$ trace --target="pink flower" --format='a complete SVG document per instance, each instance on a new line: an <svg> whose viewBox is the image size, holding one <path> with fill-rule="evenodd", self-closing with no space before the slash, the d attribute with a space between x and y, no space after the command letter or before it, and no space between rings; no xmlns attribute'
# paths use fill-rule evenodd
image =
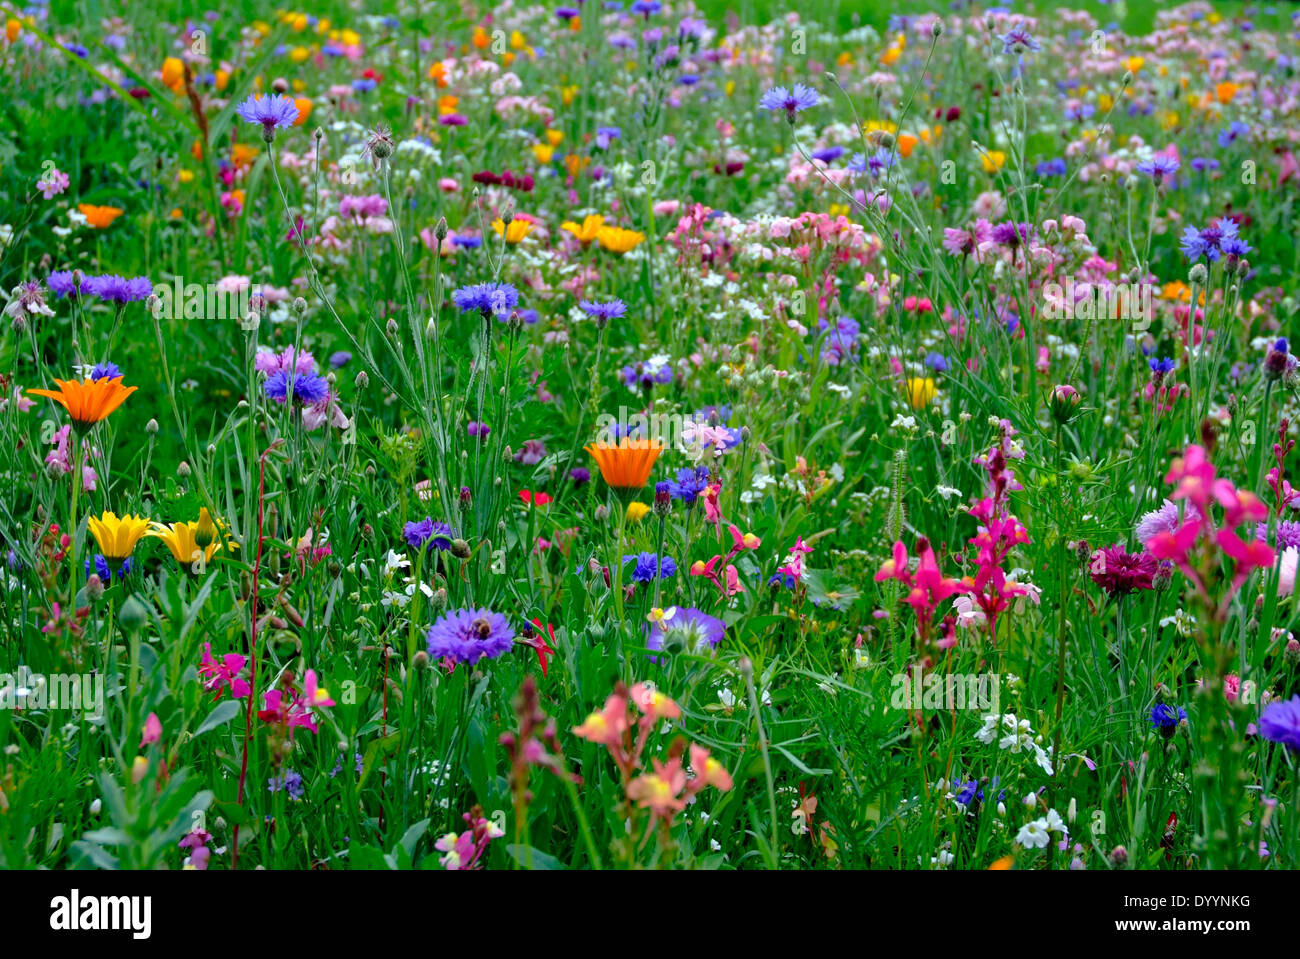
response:
<svg viewBox="0 0 1300 959"><path fill-rule="evenodd" d="M210 650L210 643L204 642L204 652L198 672L201 677L205 677L204 688L208 691L214 691L218 694L214 699L220 698L220 692L222 688L228 687L233 698L239 699L248 696L251 690L248 683L237 675L243 670L247 657L234 653L225 654L219 662L212 657Z"/></svg>
<svg viewBox="0 0 1300 959"><path fill-rule="evenodd" d="M143 736L141 741L140 748L144 748L147 745L161 741L162 729L160 720L155 713L151 712L146 719Z"/></svg>

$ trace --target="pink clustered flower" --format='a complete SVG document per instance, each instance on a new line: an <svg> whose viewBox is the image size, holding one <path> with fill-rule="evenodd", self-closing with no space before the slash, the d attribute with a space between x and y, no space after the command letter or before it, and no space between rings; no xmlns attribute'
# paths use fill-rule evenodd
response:
<svg viewBox="0 0 1300 959"><path fill-rule="evenodd" d="M210 643L205 642L203 655L198 673L204 680L204 690L217 693L213 700L220 698L222 688L229 688L232 698L238 699L248 696L251 690L248 683L239 677L247 661L245 656L234 653L225 654L219 661L213 658L211 654Z"/></svg>
<svg viewBox="0 0 1300 959"><path fill-rule="evenodd" d="M318 687L316 673L309 669L304 676L303 690L299 692L293 686L291 680L284 680L285 690L275 689L264 694L265 708L257 713L260 720L282 728L291 738L294 729L301 727L317 734L318 728L315 717L316 710L336 705L326 690Z"/></svg>
<svg viewBox="0 0 1300 959"><path fill-rule="evenodd" d="M674 701L649 683L637 683L630 690L620 681L600 711L591 713L582 724L572 730L573 734L588 741L605 746L618 767L628 801L667 823L705 788L711 786L725 792L732 788L733 780L722 764L703 747L688 743L684 737L677 737L669 748L666 762L653 757L648 770L643 764L643 757L650 734L667 720L680 719L682 711ZM689 752L689 775L683 761Z"/></svg>
<svg viewBox="0 0 1300 959"><path fill-rule="evenodd" d="M71 425L66 425L52 435L50 441L54 448L46 456L44 462L48 465L55 467L63 475L71 473L73 469L70 456L70 437ZM88 463L92 451L88 448L83 450L82 483L83 491L88 492L97 490L97 473Z"/></svg>
<svg viewBox="0 0 1300 959"><path fill-rule="evenodd" d="M435 842L435 848L445 854L438 860L445 870L451 871L481 869L483 856L491 840L504 836L504 831L499 825L484 817L481 807L475 806L461 817L471 827L458 835L453 832L446 833Z"/></svg>
<svg viewBox="0 0 1300 959"><path fill-rule="evenodd" d="M1008 555L1015 546L1030 542L1027 530L1009 510L1009 492L1021 489L1009 465L1009 460L1023 458L1023 453L1015 449L1011 439L1017 432L1006 419L1000 422L1000 439L986 457L975 459L988 473L990 494L968 509L970 514L982 524L977 534L968 542L977 549L976 562L978 568L972 583L972 596L987 620L991 639L996 639L997 616L1010 606L1010 599L1030 593L1025 586L1008 579L1002 567Z"/></svg>
<svg viewBox="0 0 1300 959"><path fill-rule="evenodd" d="M1218 562L1219 550L1235 562L1231 586L1221 600L1216 613L1220 619L1226 615L1228 603L1255 570L1272 566L1275 556L1273 548L1251 535L1244 541L1232 528L1265 520L1269 512L1267 506L1251 492L1237 489L1229 480L1218 478L1205 449L1198 445L1189 445L1182 456L1174 458L1164 482L1176 486L1171 500L1183 500L1195 508L1197 514L1175 529L1159 531L1146 542L1146 547L1155 558L1174 562L1207 601L1211 599L1207 586L1211 579L1209 572ZM1218 527L1210 509L1216 504L1222 509L1224 526Z"/></svg>
<svg viewBox="0 0 1300 959"><path fill-rule="evenodd" d="M37 182L36 187L42 192L44 199L48 200L64 192L70 186L70 180L67 174L55 168L51 168L47 176Z"/></svg>
<svg viewBox="0 0 1300 959"><path fill-rule="evenodd" d="M745 550L757 549L762 540L752 533L741 533L738 527L729 524L728 528L733 541L733 546L727 554L717 554L707 562L697 561L689 568L690 576L704 576L717 588L723 597L730 597L744 590L732 561L737 555Z"/></svg>

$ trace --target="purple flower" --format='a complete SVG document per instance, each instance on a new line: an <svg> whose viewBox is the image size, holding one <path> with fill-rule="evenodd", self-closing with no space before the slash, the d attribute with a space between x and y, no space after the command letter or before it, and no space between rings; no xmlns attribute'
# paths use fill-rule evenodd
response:
<svg viewBox="0 0 1300 959"><path fill-rule="evenodd" d="M332 354L329 358L330 366L336 369L341 367L351 361L352 357L352 353L345 351L339 351Z"/></svg>
<svg viewBox="0 0 1300 959"><path fill-rule="evenodd" d="M455 663L475 664L482 658L494 659L509 651L513 645L515 632L503 615L484 609L469 608L447 612L430 627L427 636L427 652L430 657L448 659Z"/></svg>
<svg viewBox="0 0 1300 959"><path fill-rule="evenodd" d="M590 317L607 322L612 319L625 316L627 311L626 304L620 299L616 298L607 302L599 302L583 300L579 304L581 309Z"/></svg>
<svg viewBox="0 0 1300 959"><path fill-rule="evenodd" d="M514 454L515 461L523 465L535 465L544 459L547 453L545 445L541 440L531 439L525 441L523 447Z"/></svg>
<svg viewBox="0 0 1300 959"><path fill-rule="evenodd" d="M1236 120L1232 121L1227 129L1220 132L1217 139L1218 145L1225 148L1229 146L1239 138L1249 134L1250 130L1249 126L1243 122Z"/></svg>
<svg viewBox="0 0 1300 959"><path fill-rule="evenodd" d="M705 653L718 646L724 637L726 626L722 620L694 608L677 607L670 616L652 622L645 646L651 650L672 652Z"/></svg>
<svg viewBox="0 0 1300 959"><path fill-rule="evenodd" d="M450 548L454 533L450 526L444 523L432 521L431 517L427 517L420 521L407 522L403 529L403 537L412 548L420 548L445 550Z"/></svg>
<svg viewBox="0 0 1300 959"><path fill-rule="evenodd" d="M815 159L828 164L832 163L845 153L845 149L840 146L830 146L812 152L811 156Z"/></svg>
<svg viewBox="0 0 1300 959"><path fill-rule="evenodd" d="M313 372L293 372L281 370L271 375L265 383L266 395L277 402L285 404L290 398L303 405L319 403L329 398L329 387L326 381Z"/></svg>
<svg viewBox="0 0 1300 959"><path fill-rule="evenodd" d="M1278 525L1276 532L1276 544L1280 549L1293 548L1300 548L1300 522L1281 520ZM1267 542L1268 537L1268 522L1260 522L1256 528L1256 539Z"/></svg>
<svg viewBox="0 0 1300 959"><path fill-rule="evenodd" d="M152 292L152 283L147 277L138 277L127 279L118 275L105 275L101 276L87 277L82 283L82 293L96 296L105 301L122 304L145 300Z"/></svg>
<svg viewBox="0 0 1300 959"><path fill-rule="evenodd" d="M1024 29L1018 26L999 37L1004 46L1004 53L1018 55L1026 51L1041 51L1041 44Z"/></svg>
<svg viewBox="0 0 1300 959"><path fill-rule="evenodd" d="M1267 740L1283 744L1293 751L1300 752L1300 694L1287 701L1275 701L1265 708L1260 718L1259 725L1260 735Z"/></svg>
<svg viewBox="0 0 1300 959"><path fill-rule="evenodd" d="M489 282L460 288L453 292L453 300L457 307L464 312L479 312L485 316L508 314L518 306L519 296L517 289L510 284L498 282Z"/></svg>
<svg viewBox="0 0 1300 959"><path fill-rule="evenodd" d="M485 423L475 421L471 421L467 426L467 434L472 437L478 437L485 438L491 433L491 427Z"/></svg>
<svg viewBox="0 0 1300 959"><path fill-rule="evenodd" d="M709 484L709 472L707 467L701 467L686 468L679 470L676 481L671 481L666 484L669 495L675 499L679 499L688 507L694 505L701 493L705 491Z"/></svg>
<svg viewBox="0 0 1300 959"><path fill-rule="evenodd" d="M301 799L304 793L303 779L300 773L289 769L280 777L273 777L269 780L268 791L272 792L285 791L293 799Z"/></svg>
<svg viewBox="0 0 1300 959"><path fill-rule="evenodd" d="M1158 534L1162 532L1174 533L1186 522L1199 520L1199 515L1192 503L1184 501L1182 505L1182 517L1180 521L1180 505L1166 499L1160 508L1146 513L1140 519L1135 529L1135 536L1138 542L1145 544Z"/></svg>
<svg viewBox="0 0 1300 959"><path fill-rule="evenodd" d="M236 108L237 114L247 122L260 125L263 130L263 137L269 144L274 138L276 129L290 126L299 118L299 111L293 99L279 94L269 96L253 94Z"/></svg>
<svg viewBox="0 0 1300 959"><path fill-rule="evenodd" d="M576 488L580 488L591 480L591 475L589 470L583 467L577 467L569 470L569 477Z"/></svg>
<svg viewBox="0 0 1300 959"><path fill-rule="evenodd" d="M1150 720L1155 728L1168 729L1175 727L1182 721L1188 719L1185 710L1181 707L1176 708L1162 703L1151 708Z"/></svg>
<svg viewBox="0 0 1300 959"><path fill-rule="evenodd" d="M621 137L621 129L618 127L601 127L597 129L596 140L597 146L602 150L607 150L613 140Z"/></svg>
<svg viewBox="0 0 1300 959"><path fill-rule="evenodd" d="M646 583L653 581L657 576L661 579L668 579L676 573L676 563L668 556L660 557L654 553L644 552L638 554L624 555L623 560L624 565L635 562L632 577L635 582Z"/></svg>
<svg viewBox="0 0 1300 959"><path fill-rule="evenodd" d="M1158 568L1157 559L1149 553L1129 554L1118 544L1094 553L1090 561L1090 576L1096 584L1112 597L1122 596L1137 590L1148 590L1153 588L1153 578Z"/></svg>
<svg viewBox="0 0 1300 959"><path fill-rule="evenodd" d="M55 271L50 274L47 280L48 289L58 298L79 293L74 279L73 271Z"/></svg>
<svg viewBox="0 0 1300 959"><path fill-rule="evenodd" d="M1136 168L1137 172L1151 177L1158 187L1166 177L1170 177L1180 169L1180 162L1176 159L1161 155L1138 164Z"/></svg>
<svg viewBox="0 0 1300 959"><path fill-rule="evenodd" d="M1196 260L1203 256L1210 262L1216 262L1225 251L1223 244L1227 241L1238 240L1238 226L1234 220L1227 218L1219 218L1212 222L1210 226L1203 230L1199 230L1191 226L1186 227L1180 243L1182 251L1191 260ZM1236 248L1234 243L1231 248Z"/></svg>
<svg viewBox="0 0 1300 959"><path fill-rule="evenodd" d="M784 110L790 123L794 123L798 112L816 106L819 101L818 93L813 89L800 83L794 83L792 90L782 86L776 87L762 95L759 102L760 108L775 112Z"/></svg>
<svg viewBox="0 0 1300 959"><path fill-rule="evenodd" d="M1014 250L1029 240L1033 234L1033 227L1029 223L1021 222L1006 221L993 227L992 234L992 239L999 244L1009 247Z"/></svg>

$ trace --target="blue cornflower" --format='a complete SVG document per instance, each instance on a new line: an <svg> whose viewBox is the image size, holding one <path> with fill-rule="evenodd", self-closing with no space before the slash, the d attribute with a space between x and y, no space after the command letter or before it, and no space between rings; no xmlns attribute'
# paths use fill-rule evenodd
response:
<svg viewBox="0 0 1300 959"><path fill-rule="evenodd" d="M1174 358L1162 358L1158 357L1151 357L1148 361L1149 367L1153 373L1166 374L1172 372L1175 368L1176 364Z"/></svg>
<svg viewBox="0 0 1300 959"><path fill-rule="evenodd" d="M936 352L929 352L924 361L927 366L936 372L947 372L951 366L943 354Z"/></svg>
<svg viewBox="0 0 1300 959"><path fill-rule="evenodd" d="M1188 718L1185 710L1181 707L1176 708L1163 703L1155 706L1151 709L1150 720L1155 728L1164 729L1171 729Z"/></svg>
<svg viewBox="0 0 1300 959"><path fill-rule="evenodd" d="M819 98L817 91L801 83L795 83L791 89L779 85L761 96L759 103L760 108L775 112L784 110L790 123L793 124L799 112L817 105Z"/></svg>
<svg viewBox="0 0 1300 959"><path fill-rule="evenodd" d="M612 319L625 316L627 311L626 304L620 299L616 298L607 302L598 302L583 300L579 304L581 309L590 317L607 322Z"/></svg>
<svg viewBox="0 0 1300 959"><path fill-rule="evenodd" d="M1151 177L1158 187L1166 177L1170 177L1180 169L1180 163L1176 158L1160 155L1138 164L1136 168L1137 172Z"/></svg>
<svg viewBox="0 0 1300 959"><path fill-rule="evenodd" d="M304 793L303 780L301 774L293 770L289 769L280 777L269 778L268 791L272 792L285 791L293 800L301 799Z"/></svg>
<svg viewBox="0 0 1300 959"><path fill-rule="evenodd" d="M313 372L300 373L295 371L287 371L281 370L271 375L264 384L267 397L281 403L287 402L292 394L293 400L301 404L308 405L325 401L329 394L329 387L326 381Z"/></svg>
<svg viewBox="0 0 1300 959"><path fill-rule="evenodd" d="M1054 158L1054 159L1038 163L1034 171L1038 177L1057 176L1064 176L1068 171L1067 163L1064 158Z"/></svg>
<svg viewBox="0 0 1300 959"><path fill-rule="evenodd" d="M614 126L609 127L601 127L597 129L596 138L596 143L599 148L603 150L607 150L613 140L621 137L621 128Z"/></svg>
<svg viewBox="0 0 1300 959"><path fill-rule="evenodd" d="M998 37L1004 45L1004 53L1018 55L1026 51L1041 51L1041 44L1024 29L1017 26L1005 34Z"/></svg>
<svg viewBox="0 0 1300 959"><path fill-rule="evenodd" d="M352 357L352 353L345 351L339 351L332 354L329 358L330 366L336 369L341 367L351 361Z"/></svg>
<svg viewBox="0 0 1300 959"><path fill-rule="evenodd" d="M709 484L709 472L706 466L684 468L678 471L677 480L666 482L667 491L672 498L679 499L688 507L694 505L700 496L707 488Z"/></svg>
<svg viewBox="0 0 1300 959"><path fill-rule="evenodd" d="M152 283L147 277L138 277L127 279L118 275L104 275L102 276L88 277L84 280L81 288L83 293L94 295L105 301L122 304L145 300L152 292Z"/></svg>
<svg viewBox="0 0 1300 959"><path fill-rule="evenodd" d="M273 141L276 129L290 126L299 118L299 111L293 99L279 94L269 96L255 94L250 96L236 108L236 113L247 122L261 126L263 130L263 137L268 143Z"/></svg>
<svg viewBox="0 0 1300 959"><path fill-rule="evenodd" d="M1214 220L1209 227L1199 230L1192 226L1186 227L1180 242L1182 251L1190 260L1195 260L1204 255L1209 262L1216 262L1224 252L1223 244L1225 240L1238 240L1238 227L1235 221L1227 217Z"/></svg>
<svg viewBox="0 0 1300 959"><path fill-rule="evenodd" d="M427 517L420 521L407 522L403 529L403 535L407 543L413 548L420 548L444 550L449 549L455 534L448 524L432 521L431 517Z"/></svg>
<svg viewBox="0 0 1300 959"><path fill-rule="evenodd" d="M1245 123L1234 119L1230 124L1228 128L1220 132L1217 138L1218 145L1225 148L1229 146L1239 138L1248 135L1250 131L1250 127Z"/></svg>
<svg viewBox="0 0 1300 959"><path fill-rule="evenodd" d="M815 159L828 164L832 163L846 152L844 148L840 146L830 146L812 152L811 156Z"/></svg>
<svg viewBox="0 0 1300 959"><path fill-rule="evenodd" d="M623 560L624 564L635 563L632 578L635 582L646 583L653 581L657 576L661 579L666 579L674 575L676 571L676 565L673 559L667 556L659 557L655 553L643 552L638 554L624 555Z"/></svg>
<svg viewBox="0 0 1300 959"><path fill-rule="evenodd" d="M483 658L494 659L509 651L514 645L515 632L503 615L487 609L466 608L447 612L427 632L427 652L430 657L473 665Z"/></svg>
<svg viewBox="0 0 1300 959"><path fill-rule="evenodd" d="M119 377L123 375L121 369L114 363L110 361L97 364L92 368L89 379L96 382L102 379L109 379Z"/></svg>
<svg viewBox="0 0 1300 959"><path fill-rule="evenodd" d="M114 572L107 559L102 554L95 554L93 558L94 570L105 585L110 585L114 576ZM116 571L116 578L123 581L133 569L132 557L127 557ZM84 564L84 572L87 579L91 573L91 559L87 558Z"/></svg>
<svg viewBox="0 0 1300 959"><path fill-rule="evenodd" d="M492 315L508 314L517 307L519 298L518 289L507 283L489 282L460 288L453 292L453 300L458 308L465 312L479 312L485 316Z"/></svg>
<svg viewBox="0 0 1300 959"><path fill-rule="evenodd" d="M72 271L54 271L47 277L47 285L50 291L57 297L61 298L65 296L77 294L79 291Z"/></svg>

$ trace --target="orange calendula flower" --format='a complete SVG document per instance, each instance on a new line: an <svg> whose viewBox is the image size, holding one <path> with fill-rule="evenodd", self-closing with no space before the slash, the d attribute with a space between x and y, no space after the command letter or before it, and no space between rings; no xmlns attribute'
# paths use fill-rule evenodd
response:
<svg viewBox="0 0 1300 959"><path fill-rule="evenodd" d="M98 544L100 553L111 563L122 563L130 556L138 542L149 532L150 522L146 517L127 514L120 518L110 511L103 513L100 517L90 516L87 520L87 528Z"/></svg>
<svg viewBox="0 0 1300 959"><path fill-rule="evenodd" d="M95 380L72 381L54 380L60 390L27 389L26 394L51 398L65 407L79 432L85 432L89 427L106 418L120 406L130 394L136 391L138 387L123 387L122 376Z"/></svg>
<svg viewBox="0 0 1300 959"><path fill-rule="evenodd" d="M663 449L662 444L646 440L630 440L624 437L617 446L599 443L584 448L596 461L602 477L609 486L622 490L639 490L645 486L655 462Z"/></svg>
<svg viewBox="0 0 1300 959"><path fill-rule="evenodd" d="M561 229L574 235L579 241L585 245L596 239L600 230L604 223L604 216L597 214L585 216L581 225L573 222L565 222L561 224Z"/></svg>
<svg viewBox="0 0 1300 959"><path fill-rule="evenodd" d="M124 209L108 206L99 206L81 203L77 208L86 218L90 226L96 229L105 229L110 226L113 221L124 213Z"/></svg>
<svg viewBox="0 0 1300 959"><path fill-rule="evenodd" d="M645 235L640 232L612 226L603 226L598 229L596 239L605 250L619 254L627 253L644 241Z"/></svg>
<svg viewBox="0 0 1300 959"><path fill-rule="evenodd" d="M520 243L533 229L536 224L521 218L514 219L507 225L501 218L497 218L492 225L495 232L500 236L504 236L507 243L512 244Z"/></svg>
<svg viewBox="0 0 1300 959"><path fill-rule="evenodd" d="M298 110L298 117L293 123L294 126L303 126L307 121L311 114L313 107L313 102L309 98L303 97L294 97L294 103Z"/></svg>
<svg viewBox="0 0 1300 959"><path fill-rule="evenodd" d="M918 141L918 137L908 134L900 134L897 139L898 148L902 157L907 158L911 156L913 149Z"/></svg>
<svg viewBox="0 0 1300 959"><path fill-rule="evenodd" d="M161 70L161 82L175 93L179 94L184 92L184 62L178 58L169 57L164 60Z"/></svg>
<svg viewBox="0 0 1300 959"><path fill-rule="evenodd" d="M1240 88L1239 85L1231 82L1221 82L1215 86L1215 95L1220 103L1226 104L1231 102Z"/></svg>

